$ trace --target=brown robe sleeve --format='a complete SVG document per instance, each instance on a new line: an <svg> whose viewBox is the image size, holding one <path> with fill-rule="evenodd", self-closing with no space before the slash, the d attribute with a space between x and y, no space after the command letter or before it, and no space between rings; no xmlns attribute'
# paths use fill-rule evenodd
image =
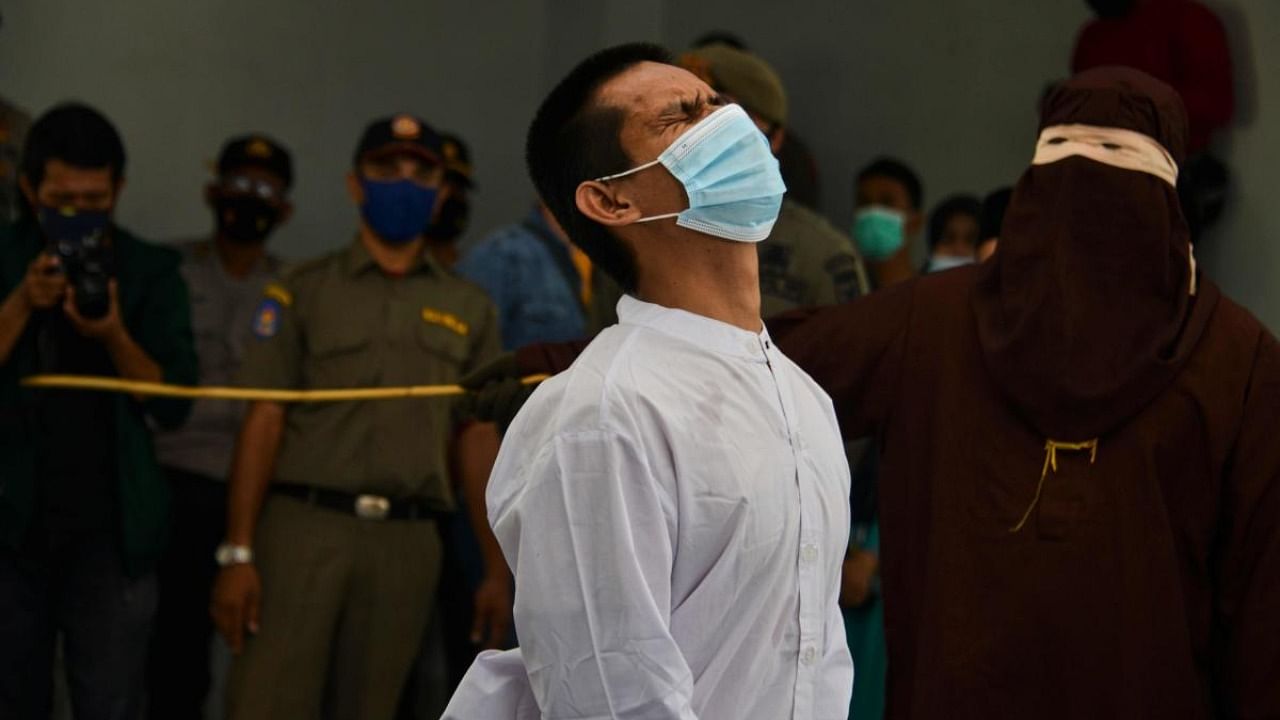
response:
<svg viewBox="0 0 1280 720"><path fill-rule="evenodd" d="M850 440L870 435L885 421L893 403L901 377L907 332L913 305L916 283L908 281L851 302L833 306L797 309L766 321L770 335L781 350L812 377L831 396L843 437Z"/></svg>
<svg viewBox="0 0 1280 720"><path fill-rule="evenodd" d="M1214 557L1215 596L1214 659L1215 693L1220 717L1241 718L1280 717L1280 436L1280 344L1265 331L1259 342L1238 435L1223 488L1220 526Z"/></svg>
<svg viewBox="0 0 1280 720"><path fill-rule="evenodd" d="M518 348L515 352L516 361L522 375L536 375L541 374L554 375L569 368L590 342L590 338L557 343L536 343Z"/></svg>
<svg viewBox="0 0 1280 720"><path fill-rule="evenodd" d="M913 305L915 283L907 282L840 305L796 309L765 321L770 335L781 350L812 377L832 398L844 439L851 440L871 434L886 418L895 396L900 379L908 325ZM521 375L555 374L567 369L591 341L586 339L569 342L531 344L514 351Z"/></svg>

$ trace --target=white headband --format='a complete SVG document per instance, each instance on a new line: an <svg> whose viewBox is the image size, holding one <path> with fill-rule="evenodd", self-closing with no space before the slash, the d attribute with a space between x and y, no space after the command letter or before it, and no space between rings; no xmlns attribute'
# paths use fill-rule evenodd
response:
<svg viewBox="0 0 1280 720"><path fill-rule="evenodd" d="M1176 189L1179 168L1166 149L1150 136L1127 129L1076 124L1047 127L1040 133L1032 165L1045 165L1073 156L1081 156L1114 167L1148 173L1163 180ZM1189 249L1190 273L1190 295L1195 296L1198 290L1197 267L1193 249Z"/></svg>
<svg viewBox="0 0 1280 720"><path fill-rule="evenodd" d="M1081 156L1110 166L1147 173L1156 176L1176 188L1179 168L1166 149L1151 137L1135 131L1117 128L1075 124L1046 127L1041 133L1031 165L1045 165L1072 156Z"/></svg>

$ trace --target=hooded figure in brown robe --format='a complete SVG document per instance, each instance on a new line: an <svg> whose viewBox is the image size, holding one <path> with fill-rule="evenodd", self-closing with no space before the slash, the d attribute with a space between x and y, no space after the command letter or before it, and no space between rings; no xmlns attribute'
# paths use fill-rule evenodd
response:
<svg viewBox="0 0 1280 720"><path fill-rule="evenodd" d="M888 718L1280 718L1280 346L1258 321L1197 272L1174 187L1187 136L1186 112L1173 89L1138 71L1104 67L1078 75L1055 89L1045 102L1035 159L1016 187L995 257L983 265L920 278L845 305L792 313L767 323L775 342L831 394L846 438L874 435L880 449L881 557L888 645ZM529 348L518 355L525 373L563 369L574 348Z"/></svg>
<svg viewBox="0 0 1280 720"><path fill-rule="evenodd" d="M1181 718L1280 717L1280 347L1259 322L1197 273L1174 185L1188 134L1185 110L1173 89L1135 70L1104 68L1080 74L1054 90L1045 102L1036 159L1016 187L995 257L983 266L930 276L852 304L795 315L769 325L775 341L831 394L846 435L874 434L882 451L880 490L882 572L889 662L889 718Z"/></svg>

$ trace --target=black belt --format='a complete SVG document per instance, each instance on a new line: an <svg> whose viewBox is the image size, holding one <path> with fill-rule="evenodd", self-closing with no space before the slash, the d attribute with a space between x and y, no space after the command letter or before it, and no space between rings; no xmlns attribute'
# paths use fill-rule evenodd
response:
<svg viewBox="0 0 1280 720"><path fill-rule="evenodd" d="M337 490L304 485L273 483L270 486L271 492L295 498L316 506L370 520L437 520L447 514L433 507L432 503L420 498L393 499L378 495L353 493Z"/></svg>

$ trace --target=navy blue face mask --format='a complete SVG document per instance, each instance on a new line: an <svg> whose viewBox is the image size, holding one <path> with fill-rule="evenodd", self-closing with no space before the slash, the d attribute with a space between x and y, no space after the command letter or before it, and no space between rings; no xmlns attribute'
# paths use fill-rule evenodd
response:
<svg viewBox="0 0 1280 720"><path fill-rule="evenodd" d="M438 189L425 187L409 179L390 181L376 181L361 177L360 182L365 198L361 213L369 227L385 242L392 245L405 244L424 233L430 224Z"/></svg>

